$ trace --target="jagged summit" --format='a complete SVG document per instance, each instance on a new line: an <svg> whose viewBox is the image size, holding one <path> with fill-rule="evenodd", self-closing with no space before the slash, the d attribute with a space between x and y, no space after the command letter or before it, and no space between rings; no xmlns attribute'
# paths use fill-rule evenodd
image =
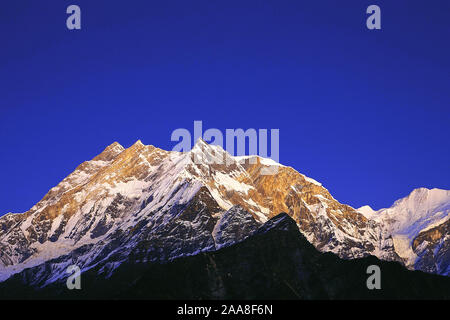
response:
<svg viewBox="0 0 450 320"><path fill-rule="evenodd" d="M141 140L137 140L132 146L142 147L145 146L142 142Z"/></svg>
<svg viewBox="0 0 450 320"><path fill-rule="evenodd" d="M373 218L374 214L376 214L376 211L369 206L368 204L357 209L357 211L363 214L366 218L371 219Z"/></svg>
<svg viewBox="0 0 450 320"><path fill-rule="evenodd" d="M164 261L219 248L240 241L252 233L258 226L285 211L308 241L321 251L330 251L346 259L373 255L386 260L400 260L394 249L394 241L385 226L388 222L369 219L349 206L340 203L318 182L288 167L277 164L277 171L271 175L263 175L262 170L275 164L262 158L255 162L242 162L242 157L233 157L220 147L210 145L200 139L188 153L168 151L142 144L139 140L127 149L115 142L90 161L84 162L31 209L23 214L11 214L0 218L0 280L28 268L42 268L42 273L35 272L43 283L50 283L64 277L67 263L76 263L84 270L100 265L103 273L109 274L124 261ZM51 275L44 270L53 270ZM433 196L429 199L441 199Z"/></svg>
<svg viewBox="0 0 450 320"><path fill-rule="evenodd" d="M207 143L203 138L199 137L195 142L194 147L197 145L212 146L212 145Z"/></svg>
<svg viewBox="0 0 450 320"><path fill-rule="evenodd" d="M447 256L447 248L450 247L450 238L447 232L435 232L436 236L432 238L428 238L424 236L419 237L420 234L436 227L445 230L444 224L448 221L450 213L450 191L435 188L431 189L425 188L416 188L409 195L394 202L391 207L372 212L367 215L368 210L358 210L383 226L384 232L392 235L396 251L404 260L406 265L412 268L418 268L422 270L434 270L433 272L440 270L444 270L443 274L450 274L450 267L447 271L447 266L450 260ZM423 246L418 245L419 242L418 238L422 239ZM428 262L424 264L425 255ZM433 247L433 250L425 249Z"/></svg>
<svg viewBox="0 0 450 320"><path fill-rule="evenodd" d="M436 188L428 189L430 188L420 187L422 188L417 188L412 191L409 195L404 198L400 199L395 202L393 206L400 205L406 201L410 203L410 205L419 205L425 202L432 202L434 206L440 203L447 203L450 196L450 191Z"/></svg>
<svg viewBox="0 0 450 320"><path fill-rule="evenodd" d="M121 148L124 148L121 144L116 141L114 142L107 147L107 149L113 148L117 148L116 147L123 149Z"/></svg>
<svg viewBox="0 0 450 320"><path fill-rule="evenodd" d="M197 150L201 150L204 152L215 152L218 154L226 153L226 155L231 156L221 145L213 144L211 144L207 142L201 138L199 138L194 145L191 150L191 152Z"/></svg>
<svg viewBox="0 0 450 320"><path fill-rule="evenodd" d="M93 159L93 161L111 161L116 156L126 149L125 148L117 142L115 142L105 148L100 154Z"/></svg>

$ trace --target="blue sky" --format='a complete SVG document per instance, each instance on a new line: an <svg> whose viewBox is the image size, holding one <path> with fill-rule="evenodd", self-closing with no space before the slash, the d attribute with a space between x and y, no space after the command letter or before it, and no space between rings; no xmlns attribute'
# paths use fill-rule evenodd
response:
<svg viewBox="0 0 450 320"><path fill-rule="evenodd" d="M0 214L26 211L82 162L92 158L115 140L127 147L137 140L166 149L174 147L169 137L175 128L193 129L193 120L202 120L204 128L257 128L280 128L280 161L323 183L337 200L358 207L367 203L376 208L386 207L418 187L433 187L449 189L450 93L450 1L322 1L213 1L209 0L169 1L97 1L4 0L0 6L0 131L2 145ZM69 31L66 27L66 8L71 4L80 5L82 12L82 31ZM366 9L371 3L381 6L382 30L370 31L365 27Z"/></svg>

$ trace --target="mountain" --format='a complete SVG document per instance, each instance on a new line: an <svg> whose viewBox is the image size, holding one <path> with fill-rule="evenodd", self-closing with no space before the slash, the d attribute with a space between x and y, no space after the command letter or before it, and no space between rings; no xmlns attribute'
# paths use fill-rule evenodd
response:
<svg viewBox="0 0 450 320"><path fill-rule="evenodd" d="M254 232L281 212L286 212L293 220L299 230L312 245L321 252L332 252L342 259L353 259L375 256L383 260L403 262L395 250L393 239L386 220L370 219L349 206L338 202L321 184L291 168L257 156L233 157L218 146L209 145L200 139L190 152L183 153L164 150L137 142L127 149L115 142L93 159L82 164L28 211L21 214L8 214L0 218L0 282L16 274L33 287L46 287L67 277L66 268L74 263L81 268L83 273L92 272L103 278L110 278L125 264L166 264L179 259L226 249L254 236ZM421 237L417 245L425 253L434 248L423 245L431 237L436 238L436 230ZM443 237L449 234L445 229L439 229ZM449 251L441 246L443 256Z"/></svg>
<svg viewBox="0 0 450 320"><path fill-rule="evenodd" d="M110 277L106 278L98 276L101 266L96 267L83 273L81 282L82 290L67 290L63 280L56 281L43 288L29 287L26 280L34 276L34 269L28 269L19 274L14 275L0 286L0 299L7 299L174 299L179 300L194 299L198 300L213 299L416 299L450 299L450 278L416 271L409 271L397 262L387 262L379 260L373 256L348 260L344 260L331 253L321 253L310 244L300 232L295 221L286 214L282 213L272 218L251 232L250 236L240 242L215 251L203 252L193 256L181 257L166 263L138 263L131 258L120 265ZM381 272L381 290L369 290L366 284L368 276L367 270L370 265L379 265ZM232 219L242 214L245 220L252 220L251 216L235 207L235 212L228 217Z"/></svg>
<svg viewBox="0 0 450 320"><path fill-rule="evenodd" d="M354 258L372 255L389 260L399 259L393 249L392 239L381 232L381 226L351 208L336 201L322 185L290 168L259 157L233 157L218 146L207 145L201 138L189 153L165 151L152 146L145 146L139 141L126 150L116 142L109 146L97 157L82 164L32 208L23 214L9 214L0 218L0 280L24 269L40 265L52 259L68 257L66 262L59 262L52 267L52 275L40 275L48 284L64 276L66 266L75 261L85 271L99 264L104 264L104 270L111 272L130 254L138 250L147 250L147 261L167 261L180 256L194 255L202 251L215 250L231 242L220 234L225 214L236 205L251 213L258 223L262 223L281 212L287 212L296 222L309 241L322 251L331 251L343 258ZM263 175L261 171L276 168L276 175ZM33 279L37 283L43 279Z"/></svg>
<svg viewBox="0 0 450 320"><path fill-rule="evenodd" d="M357 210L368 218L376 221L383 226L384 232L393 236L395 250L409 268L446 275L450 275L450 234L449 230L450 204L450 191L446 190L436 189L419 188L414 190L411 194L406 197L396 201L390 208L374 211L368 210L368 205Z"/></svg>
<svg viewBox="0 0 450 320"><path fill-rule="evenodd" d="M375 214L376 214L376 211L369 206L367 205L366 205L357 209L358 212L362 214L367 218L369 219L373 219Z"/></svg>

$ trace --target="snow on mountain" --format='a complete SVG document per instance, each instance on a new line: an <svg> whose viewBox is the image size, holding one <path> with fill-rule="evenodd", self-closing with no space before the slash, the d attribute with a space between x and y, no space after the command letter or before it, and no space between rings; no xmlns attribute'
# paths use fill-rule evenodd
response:
<svg viewBox="0 0 450 320"><path fill-rule="evenodd" d="M245 157L233 157L220 147L209 145L200 139L191 151L184 153L162 150L153 146L145 146L140 140L126 150L116 142L109 146L97 157L82 164L27 212L0 217L0 281L27 268L32 268L30 282L40 286L65 278L67 265L76 264L84 271L97 267L107 277L123 262L169 261L182 256L195 255L204 251L211 251L244 240L261 224L283 212L292 217L303 234L319 251L330 251L345 259L349 259L373 255L386 260L400 260L394 249L394 240L385 229L386 221L369 219L349 206L340 203L318 182L290 168L257 156ZM401 211L404 216L392 230L411 230L408 226L409 213ZM421 212L416 214L421 222L438 222ZM272 175L266 175L266 170L276 168ZM432 196L436 203L440 201L438 196ZM418 225L417 230L424 230Z"/></svg>
<svg viewBox="0 0 450 320"><path fill-rule="evenodd" d="M404 259L407 266L427 271L434 268L423 264L421 251L419 246L413 244L418 235L443 225L448 221L450 214L450 190L419 188L414 190L406 197L398 200L389 208L383 209L376 211L370 211L367 206L357 209L367 217L373 219L382 225L384 232L392 235L395 249L398 255ZM436 251L441 247L445 240L445 235L434 239L439 245L436 244ZM435 264L436 262L428 256L428 264ZM443 263L448 263L450 259L448 256L445 260ZM448 271L443 270L444 274L448 274Z"/></svg>
<svg viewBox="0 0 450 320"><path fill-rule="evenodd" d="M371 219L376 215L376 211L372 209L369 205L366 205L361 207L355 210L358 210L356 211L364 215L366 218Z"/></svg>
<svg viewBox="0 0 450 320"><path fill-rule="evenodd" d="M378 211L379 220L389 221L388 226L392 234L399 234L406 235L411 238L430 225L439 221L448 216L450 209L450 191L437 189L432 189L420 188L414 190L410 195L395 202L392 207L386 209L382 209Z"/></svg>
<svg viewBox="0 0 450 320"><path fill-rule="evenodd" d="M260 225L249 212L246 211L239 206L234 206L227 211L220 217L215 226L212 233L217 249L234 244L243 240L256 231Z"/></svg>
<svg viewBox="0 0 450 320"><path fill-rule="evenodd" d="M233 159L230 166L237 172L228 171L226 175L218 171L210 175L210 168L204 160L198 161L197 156L210 156L215 147L203 151L204 142L200 142L188 153L169 152L150 146L144 146L139 140L127 150L115 143L106 148L99 156L81 165L57 186L51 189L47 195L25 214L8 215L0 218L0 280L8 278L12 274L63 257L72 260L75 251L78 263L86 270L112 257L124 259L140 241L164 237L164 249L149 257L158 260L171 259L181 255L190 255L202 250L216 249L208 226L220 218L221 213L232 207L233 203L218 196L220 207L205 186L208 182L213 192L220 194L212 186L218 183L224 190L232 190L238 194L247 192L250 186L230 178L245 171ZM204 201L210 197L205 215L197 206L194 212L196 218L191 222L178 219L196 201ZM63 275L67 263L57 262L51 268L59 270L59 276ZM219 238L223 241L228 237L220 227ZM179 241L170 242L177 234ZM53 282L58 276L46 279ZM219 243L222 247L228 243ZM186 245L191 240L192 245Z"/></svg>

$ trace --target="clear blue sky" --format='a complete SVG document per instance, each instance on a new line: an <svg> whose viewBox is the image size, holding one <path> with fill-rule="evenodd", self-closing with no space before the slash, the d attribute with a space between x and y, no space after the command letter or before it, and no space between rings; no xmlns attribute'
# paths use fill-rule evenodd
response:
<svg viewBox="0 0 450 320"><path fill-rule="evenodd" d="M127 147L138 140L166 149L172 148L171 133L176 128L193 129L193 120L203 120L204 128L280 128L280 161L322 182L337 200L357 207L368 203L375 208L386 207L418 186L449 189L450 91L450 0L414 1L326 1L322 0L262 1L187 0L179 1L119 0L25 1L3 0L0 6L0 107L1 167L0 214L26 211L82 162L92 158L115 140ZM82 31L68 31L65 25L66 7L75 3L82 8ZM377 3L382 9L382 31L370 31L365 28L366 7Z"/></svg>

